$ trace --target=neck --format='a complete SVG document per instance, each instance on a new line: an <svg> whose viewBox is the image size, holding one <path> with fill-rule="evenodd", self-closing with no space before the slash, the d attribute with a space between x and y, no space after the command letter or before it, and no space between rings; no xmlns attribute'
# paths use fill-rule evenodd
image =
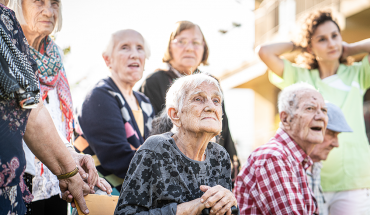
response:
<svg viewBox="0 0 370 215"><path fill-rule="evenodd" d="M112 71L112 73L111 77L114 82L119 89L120 91L127 99L133 96L134 96L133 91L133 87L134 85L120 81L115 72Z"/></svg>
<svg viewBox="0 0 370 215"><path fill-rule="evenodd" d="M27 40L31 47L32 47L38 51L40 51L40 47L42 42L45 38L45 37L49 35L37 34L33 33L28 27L29 26L22 26L22 29Z"/></svg>
<svg viewBox="0 0 370 215"><path fill-rule="evenodd" d="M339 61L328 61L324 62L320 61L318 62L319 68L320 78L323 79L332 75L336 74L337 71L339 67Z"/></svg>
<svg viewBox="0 0 370 215"><path fill-rule="evenodd" d="M204 154L206 149L209 142L215 135L210 133L196 133L185 131L180 128L178 132L173 136L174 139L176 144L182 153L184 154L191 159L198 161L203 161L205 158Z"/></svg>
<svg viewBox="0 0 370 215"><path fill-rule="evenodd" d="M193 72L198 68L196 67L185 67L177 65L172 64L170 63L172 67L182 74L185 75L189 75L193 74Z"/></svg>
<svg viewBox="0 0 370 215"><path fill-rule="evenodd" d="M0 0L0 4L4 5L5 7L6 5L6 4L5 0Z"/></svg>
<svg viewBox="0 0 370 215"><path fill-rule="evenodd" d="M283 127L285 126L282 126L282 128L296 144L308 155L310 155L316 145L317 144L313 144L309 142L301 141L296 141L299 140L299 138L295 138L297 137L291 132L292 131Z"/></svg>

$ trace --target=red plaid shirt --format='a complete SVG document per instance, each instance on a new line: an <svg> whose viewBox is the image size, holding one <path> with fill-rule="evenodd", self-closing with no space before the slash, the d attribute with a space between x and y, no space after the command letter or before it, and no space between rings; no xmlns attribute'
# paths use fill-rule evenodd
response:
<svg viewBox="0 0 370 215"><path fill-rule="evenodd" d="M249 157L246 164L237 177L235 184L235 188L234 192L240 209L240 214L257 215L276 215L280 214L309 215L317 213L316 201L312 192L307 183L307 177L305 171L312 164L312 160L308 156L288 135L286 132L279 128L275 136L266 144L256 149Z"/></svg>

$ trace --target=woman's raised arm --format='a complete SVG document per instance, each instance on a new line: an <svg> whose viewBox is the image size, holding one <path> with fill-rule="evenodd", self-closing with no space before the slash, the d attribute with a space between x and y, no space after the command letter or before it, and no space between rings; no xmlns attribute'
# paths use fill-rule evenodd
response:
<svg viewBox="0 0 370 215"><path fill-rule="evenodd" d="M285 53L286 53L290 52L294 50L296 46L291 42L284 42L282 43L277 43L258 46L256 49L256 53L258 54L260 58L267 66L270 70L276 74L281 77L283 76L284 66L284 62L279 56Z"/></svg>
<svg viewBox="0 0 370 215"><path fill-rule="evenodd" d="M370 38L354 43L348 44L344 42L343 43L343 49L342 58L344 59L350 56L362 53L370 53ZM370 54L368 57L369 63L370 61Z"/></svg>

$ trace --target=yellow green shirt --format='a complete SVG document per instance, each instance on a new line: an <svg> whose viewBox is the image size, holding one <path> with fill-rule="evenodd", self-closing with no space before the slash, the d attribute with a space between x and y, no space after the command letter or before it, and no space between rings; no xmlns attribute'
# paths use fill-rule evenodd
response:
<svg viewBox="0 0 370 215"><path fill-rule="evenodd" d="M309 70L295 65L284 59L284 68L283 79L270 71L269 76L270 82L282 89L292 84L299 82L305 82L314 86L323 95L324 99L340 107L342 110L348 123L354 132L352 133L341 133L339 136L339 147L332 150L329 154L327 160L323 162L323 167L321 173L321 184L324 191L337 191L370 188L370 149L368 140L366 135L363 112L363 95L370 86L370 67L367 55L363 60L352 65L347 66L341 63L336 74L324 79L320 78L318 69Z"/></svg>

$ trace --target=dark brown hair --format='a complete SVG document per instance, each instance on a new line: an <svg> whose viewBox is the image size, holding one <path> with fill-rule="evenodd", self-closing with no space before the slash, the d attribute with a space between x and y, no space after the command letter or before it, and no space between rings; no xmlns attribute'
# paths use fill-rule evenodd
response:
<svg viewBox="0 0 370 215"><path fill-rule="evenodd" d="M180 21L176 23L176 27L175 28L172 32L169 39L167 48L165 52L164 56L162 60L164 62L168 62L173 59L170 51L170 47L171 41L175 39L175 37L181 33L183 31L188 29L192 29L196 27L199 29L202 35L204 43L204 51L202 59L201 64L206 65L208 65L208 61L209 51L207 43L201 30L199 26L189 21Z"/></svg>
<svg viewBox="0 0 370 215"><path fill-rule="evenodd" d="M302 27L297 39L296 45L302 47L303 51L296 59L297 64L301 65L309 69L318 69L318 63L315 56L307 51L307 47L309 47L313 44L311 44L312 37L318 27L325 22L330 21L334 23L337 27L340 33L340 28L331 11L332 10L320 10L310 13L302 22ZM340 63L346 64L350 64L351 59L348 58L343 60L340 57Z"/></svg>

